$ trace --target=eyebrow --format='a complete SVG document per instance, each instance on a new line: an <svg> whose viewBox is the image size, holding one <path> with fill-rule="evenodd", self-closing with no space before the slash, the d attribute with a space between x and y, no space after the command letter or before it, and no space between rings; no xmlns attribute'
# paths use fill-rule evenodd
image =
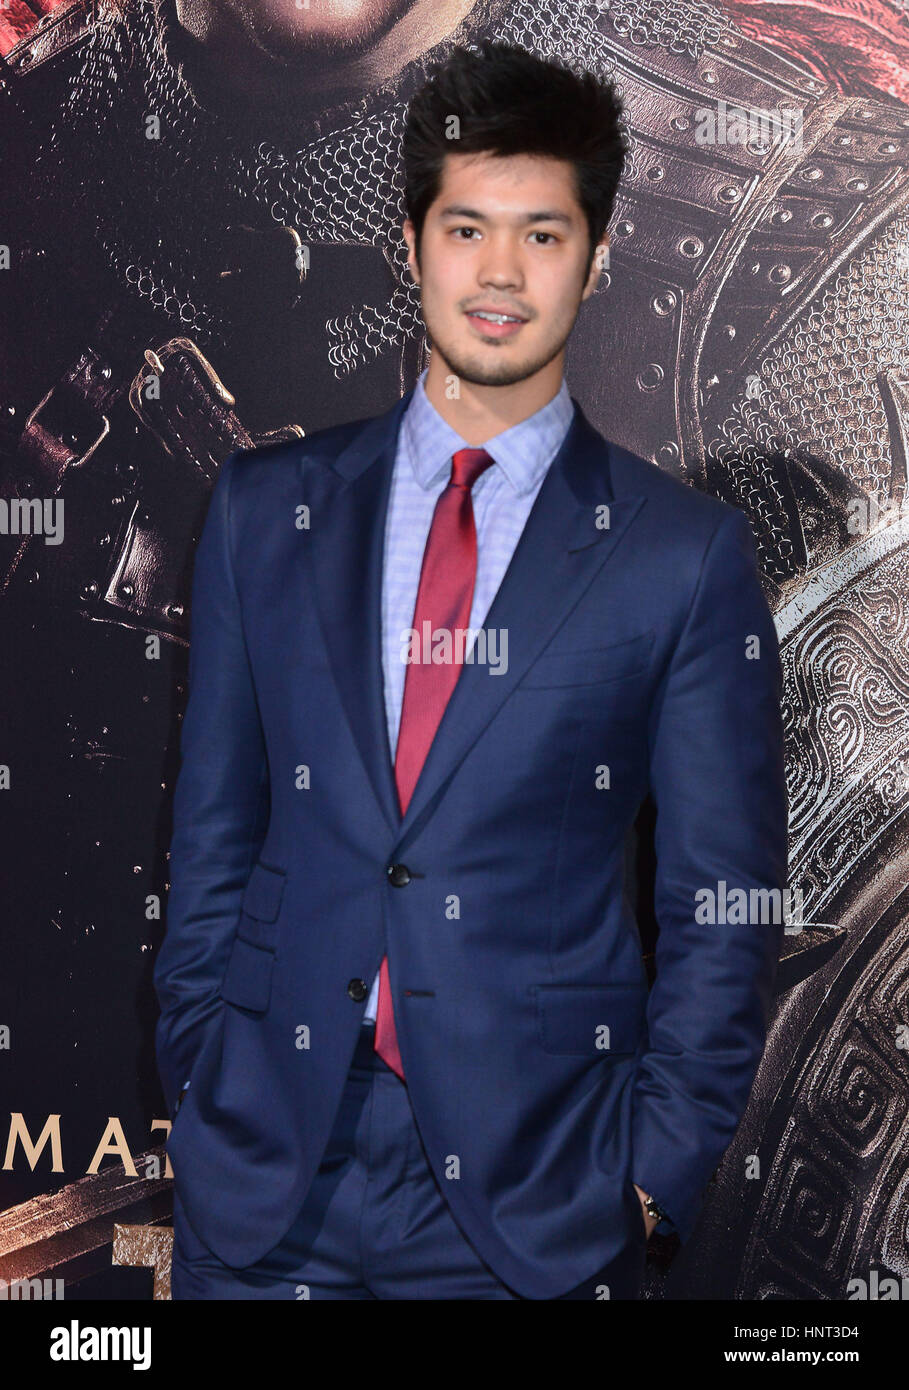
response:
<svg viewBox="0 0 909 1390"><path fill-rule="evenodd" d="M571 226L573 219L567 214L558 210L544 209L525 214L518 220L525 224L543 221L554 222ZM448 205L440 210L439 217L464 217L482 222L488 222L488 217L475 209L464 205Z"/></svg>

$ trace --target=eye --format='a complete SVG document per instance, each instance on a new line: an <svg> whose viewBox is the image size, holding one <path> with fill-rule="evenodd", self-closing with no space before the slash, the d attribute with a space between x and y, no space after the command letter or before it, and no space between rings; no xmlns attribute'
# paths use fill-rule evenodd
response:
<svg viewBox="0 0 909 1390"><path fill-rule="evenodd" d="M457 227L452 230L455 235L462 232L474 233L478 230L473 227L466 226Z"/></svg>
<svg viewBox="0 0 909 1390"><path fill-rule="evenodd" d="M540 231L531 233L531 235L537 237L544 237L548 239L548 241L553 242L558 239L553 234Z"/></svg>

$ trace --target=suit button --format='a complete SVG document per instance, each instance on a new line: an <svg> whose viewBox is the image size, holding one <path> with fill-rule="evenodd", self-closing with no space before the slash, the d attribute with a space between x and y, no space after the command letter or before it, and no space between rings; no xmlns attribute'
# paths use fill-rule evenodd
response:
<svg viewBox="0 0 909 1390"><path fill-rule="evenodd" d="M347 988L347 992L350 998L356 1002L362 1002L367 996L368 991L367 986L364 980L360 978L354 978L349 981Z"/></svg>
<svg viewBox="0 0 909 1390"><path fill-rule="evenodd" d="M411 880L411 875L406 865L402 864L394 864L388 867L387 874L389 881L392 885L397 887L406 886Z"/></svg>

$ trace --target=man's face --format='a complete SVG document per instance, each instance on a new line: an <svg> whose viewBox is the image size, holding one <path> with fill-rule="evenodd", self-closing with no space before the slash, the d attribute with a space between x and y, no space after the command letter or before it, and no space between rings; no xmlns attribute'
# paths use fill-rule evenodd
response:
<svg viewBox="0 0 909 1390"><path fill-rule="evenodd" d="M427 211L421 239L419 264L415 254L415 231L409 219L404 222L411 273L420 285L423 315L431 345L455 376L478 385L510 385L530 377L550 363L566 344L582 300L594 291L600 273L596 255L588 271L589 239L587 222L577 197L574 167L570 163L545 157L449 154L445 159L439 194ZM501 324L480 316L483 312L503 314L520 321Z"/></svg>
<svg viewBox="0 0 909 1390"><path fill-rule="evenodd" d="M392 25L410 12L430 11L439 0L217 0L234 14L257 45L276 58L289 59L307 55L367 52ZM183 8L193 7L204 12L215 0L178 0Z"/></svg>
<svg viewBox="0 0 909 1390"><path fill-rule="evenodd" d="M293 100L298 106L321 110L372 92L456 29L477 0L175 0L178 23L202 46L210 69L241 91L244 102ZM134 0L118 0L122 6Z"/></svg>

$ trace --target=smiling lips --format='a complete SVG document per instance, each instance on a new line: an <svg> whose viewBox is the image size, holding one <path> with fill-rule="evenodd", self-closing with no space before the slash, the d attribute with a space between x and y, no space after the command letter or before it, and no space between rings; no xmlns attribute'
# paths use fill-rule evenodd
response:
<svg viewBox="0 0 909 1390"><path fill-rule="evenodd" d="M526 320L518 316L491 309L482 308L468 311L465 316L484 336L500 338L511 336L518 331Z"/></svg>

